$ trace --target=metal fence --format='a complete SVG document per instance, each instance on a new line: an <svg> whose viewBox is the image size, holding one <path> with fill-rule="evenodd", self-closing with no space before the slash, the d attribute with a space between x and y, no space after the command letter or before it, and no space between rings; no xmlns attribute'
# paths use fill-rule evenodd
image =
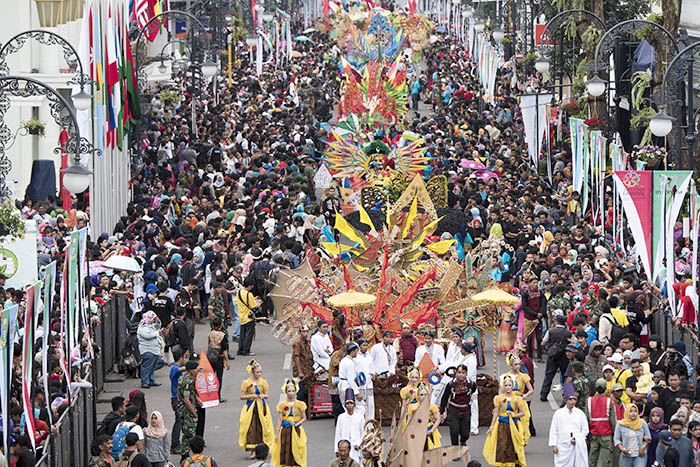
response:
<svg viewBox="0 0 700 467"><path fill-rule="evenodd" d="M90 457L90 444L97 426L96 395L103 390L106 376L111 372L119 359L120 351L127 337L126 320L128 303L125 297L117 297L101 307L101 321L92 325L95 343L102 349L93 361L88 379L94 386L90 389L79 389L73 398L70 406L62 415L58 421L58 431L47 438L41 457L36 465L40 467L79 467L88 465Z"/></svg>
<svg viewBox="0 0 700 467"><path fill-rule="evenodd" d="M694 365L698 363L698 353L699 348L697 338L690 332L679 328L671 323L670 319L661 312L656 312L652 320L650 334L654 334L659 335L667 348L677 341L683 341L689 356ZM693 375L689 375L689 379L693 381Z"/></svg>

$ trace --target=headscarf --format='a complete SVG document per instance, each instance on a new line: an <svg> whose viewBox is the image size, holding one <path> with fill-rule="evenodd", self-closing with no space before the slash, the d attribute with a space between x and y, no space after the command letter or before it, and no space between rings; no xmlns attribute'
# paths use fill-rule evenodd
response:
<svg viewBox="0 0 700 467"><path fill-rule="evenodd" d="M578 252L574 249L573 248L568 251L568 255L574 256L573 257L573 259L567 259L569 258L564 259L564 263L570 265L576 264L578 255Z"/></svg>
<svg viewBox="0 0 700 467"><path fill-rule="evenodd" d="M639 415L634 421L630 416L630 412L633 407L638 411L638 409L635 404L630 404L625 411L624 418L617 423L628 428L634 431L638 431L642 429L643 425L643 419Z"/></svg>
<svg viewBox="0 0 700 467"><path fill-rule="evenodd" d="M162 414L158 411L153 411L150 416L148 425L143 432L148 436L152 438L163 438L167 434L168 430L165 425L163 419ZM153 420L153 416L157 417L156 418L155 423Z"/></svg>
<svg viewBox="0 0 700 467"><path fill-rule="evenodd" d="M139 323L139 326L149 326L155 328L157 328L157 320L158 318L155 312L152 311L148 311L143 314L141 319Z"/></svg>
<svg viewBox="0 0 700 467"><path fill-rule="evenodd" d="M182 255L181 255L178 253L174 253L171 258L169 265L175 264L176 265L180 265L182 259Z"/></svg>
<svg viewBox="0 0 700 467"><path fill-rule="evenodd" d="M490 236L497 238L502 238L503 236L503 232L501 224L497 223L496 223L491 226L490 231Z"/></svg>
<svg viewBox="0 0 700 467"><path fill-rule="evenodd" d="M549 231L545 231L543 240L540 247L540 252L542 253L546 253L547 251L548 246L554 241L554 237L552 233Z"/></svg>
<svg viewBox="0 0 700 467"><path fill-rule="evenodd" d="M659 407L656 407L651 410L649 418L648 426L651 431L657 432L668 428L668 425L664 423L664 413L663 409ZM652 419L650 416L657 412L660 416L660 423L655 423L651 421Z"/></svg>

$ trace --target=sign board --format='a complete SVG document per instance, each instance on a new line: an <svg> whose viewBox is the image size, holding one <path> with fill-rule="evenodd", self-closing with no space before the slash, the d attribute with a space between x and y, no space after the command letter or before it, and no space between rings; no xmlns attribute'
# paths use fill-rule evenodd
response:
<svg viewBox="0 0 700 467"><path fill-rule="evenodd" d="M205 352L201 352L200 356L199 365L197 371L195 383L196 389L202 403L202 408L210 408L218 406L220 402L218 393L219 387L219 383Z"/></svg>
<svg viewBox="0 0 700 467"><path fill-rule="evenodd" d="M37 245L36 242L36 223L33 221L25 221L25 233L23 238L13 240L9 238L0 241L0 272L8 278L4 287L8 288L23 289L28 285L34 282L38 279Z"/></svg>

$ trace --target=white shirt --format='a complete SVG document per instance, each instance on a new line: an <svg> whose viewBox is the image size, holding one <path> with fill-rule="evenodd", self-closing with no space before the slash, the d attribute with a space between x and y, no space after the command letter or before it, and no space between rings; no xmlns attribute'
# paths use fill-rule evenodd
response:
<svg viewBox="0 0 700 467"><path fill-rule="evenodd" d="M477 375L477 358L475 353L471 353L466 356L464 363L467 367L467 379L468 381L476 383Z"/></svg>
<svg viewBox="0 0 700 467"><path fill-rule="evenodd" d="M456 344L452 341L450 341L445 359L445 363L449 366L456 366L454 362L461 361L461 345Z"/></svg>
<svg viewBox="0 0 700 467"><path fill-rule="evenodd" d="M369 351L364 354L360 351L355 359L355 368L357 375L361 372L364 373L366 380L365 384L360 387L360 389L369 389L373 388L373 384L372 380L371 375L373 371L373 361L371 355Z"/></svg>
<svg viewBox="0 0 700 467"><path fill-rule="evenodd" d="M334 446L334 450L337 450L338 441L346 440L351 443L350 457L360 465L362 458L360 449L355 449L361 445L363 428L365 421L363 411L360 406L356 408L352 416L345 412L338 416L335 433Z"/></svg>
<svg viewBox="0 0 700 467"><path fill-rule="evenodd" d="M559 453L554 455L554 463L555 467L588 467L588 454L586 444L586 437L589 431L588 422L584 412L575 407L570 412L567 407L563 407L555 411L551 422L549 440L548 446L557 446ZM576 440L576 445L571 444L572 437Z"/></svg>
<svg viewBox="0 0 700 467"><path fill-rule="evenodd" d="M445 355L443 347L439 344L433 343L429 348L424 344L419 346L416 350L415 357L414 366L418 367L423 357L427 353L430 357L434 366L440 368L445 360Z"/></svg>
<svg viewBox="0 0 700 467"><path fill-rule="evenodd" d="M339 364L338 375L338 388L341 399L345 397L345 392L348 388L353 390L354 394L357 394L358 390L357 384L354 382L357 375L355 360L349 356L344 356Z"/></svg>
<svg viewBox="0 0 700 467"><path fill-rule="evenodd" d="M311 338L310 345L314 362L314 371L318 373L320 369L328 370L333 349L332 343L328 334L324 335L317 331Z"/></svg>
<svg viewBox="0 0 700 467"><path fill-rule="evenodd" d="M371 348L370 355L372 360L373 372L378 375L385 373L392 375L394 374L397 362L397 354L395 349L392 344L388 345L380 344L375 345Z"/></svg>

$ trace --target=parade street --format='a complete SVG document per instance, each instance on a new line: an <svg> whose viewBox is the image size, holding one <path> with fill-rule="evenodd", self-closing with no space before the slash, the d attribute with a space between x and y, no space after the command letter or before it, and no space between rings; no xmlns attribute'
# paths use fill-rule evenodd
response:
<svg viewBox="0 0 700 467"><path fill-rule="evenodd" d="M247 459L247 454L238 448L239 417L243 403L240 399L241 381L248 377L245 368L248 362L247 357L238 356L231 363L231 370L224 372L222 397L227 401L216 408L207 410L205 431L206 453L214 458L221 467L245 467L253 462ZM278 343L270 334L268 326L257 325L253 350L263 369L263 377L268 381L270 388L270 405L274 407L282 396L281 385L284 378L291 376L291 348ZM526 450L528 465L542 467L553 466L551 448L547 446L549 426L553 412L561 403L561 393L556 393L557 399L550 399L549 403L540 402L535 393L531 409L538 436L531 438ZM332 417L309 420L304 425L308 440L308 467L326 467L335 456L334 445L334 423ZM163 414L166 424L170 430L174 419L170 403L169 367L165 367L156 372L156 381L163 385L145 390L148 410L158 410ZM106 384L101 400L107 400L120 393L126 398L138 380L129 379L124 382ZM480 427L480 434L468 441L471 457L484 463L482 452L487 427ZM204 349L209 325L197 325L195 343L197 349ZM486 335L486 366L479 369L479 373L489 373L492 369L491 337ZM535 382L538 389L544 373L544 364L540 364L536 370ZM449 430L445 424L440 429L444 445L449 445ZM109 403L98 406L98 421L109 411ZM499 374L506 371L503 357L498 357ZM179 456L171 455L171 462L179 461ZM237 343L232 343L231 351L235 353ZM385 439L389 434L389 428L385 427ZM455 461L448 465L461 465ZM272 419L276 424L276 413Z"/></svg>

